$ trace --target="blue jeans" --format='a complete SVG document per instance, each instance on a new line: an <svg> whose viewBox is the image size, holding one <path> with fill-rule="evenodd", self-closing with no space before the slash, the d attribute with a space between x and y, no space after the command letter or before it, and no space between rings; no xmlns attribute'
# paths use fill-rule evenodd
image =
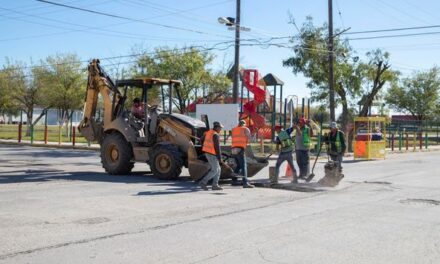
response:
<svg viewBox="0 0 440 264"><path fill-rule="evenodd" d="M288 166L290 166L294 175L294 178L298 176L297 175L293 162L292 151L287 151L289 152L280 152L280 153L276 162L275 169L275 181L278 181L279 173L279 169L281 165L284 161L286 161L288 162Z"/></svg>
<svg viewBox="0 0 440 264"><path fill-rule="evenodd" d="M245 154L245 150L240 150L242 151L238 154L232 156L235 158L237 165L238 166L234 169L234 173L239 174L243 176L243 180L242 181L244 186L248 181L247 176L247 166ZM234 177L232 179L233 182L236 182L238 178Z"/></svg>
<svg viewBox="0 0 440 264"><path fill-rule="evenodd" d="M207 184L209 180L213 179L213 183L212 184L213 186L218 185L218 182L220 177L221 169L217 156L211 154L205 153L205 155L211 167L210 171L207 174L200 182L206 185Z"/></svg>
<svg viewBox="0 0 440 264"><path fill-rule="evenodd" d="M307 177L309 164L309 151L307 150L296 150L296 157L300 172L299 176L302 177Z"/></svg>
<svg viewBox="0 0 440 264"><path fill-rule="evenodd" d="M331 160L337 162L338 168L340 172L342 171L342 167L343 155L342 153L337 153L337 155L334 155L330 154L330 156Z"/></svg>

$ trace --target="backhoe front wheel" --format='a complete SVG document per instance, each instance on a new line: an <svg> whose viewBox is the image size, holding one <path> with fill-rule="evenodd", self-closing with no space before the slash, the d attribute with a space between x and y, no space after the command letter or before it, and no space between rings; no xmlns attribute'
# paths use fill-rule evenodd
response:
<svg viewBox="0 0 440 264"><path fill-rule="evenodd" d="M121 134L117 133L114 133L105 135L101 147L101 162L103 167L107 173L114 175L122 175L129 174L134 166L134 163L131 161L132 157L132 150L130 145Z"/></svg>
<svg viewBox="0 0 440 264"><path fill-rule="evenodd" d="M166 180L170 180L175 179L179 177L181 173L183 165L183 161L182 156L180 152L176 146L172 145L158 145L154 147L152 152L151 157L149 164L150 164L150 168L154 176L160 179Z"/></svg>

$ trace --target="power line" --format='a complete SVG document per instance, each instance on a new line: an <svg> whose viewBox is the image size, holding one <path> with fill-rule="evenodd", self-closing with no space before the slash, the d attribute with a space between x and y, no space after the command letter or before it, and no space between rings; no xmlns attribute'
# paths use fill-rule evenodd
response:
<svg viewBox="0 0 440 264"><path fill-rule="evenodd" d="M342 25L343 28L346 28L344 24L344 22L341 11L339 5L338 0L336 0L336 5L338 12L338 14L340 18Z"/></svg>
<svg viewBox="0 0 440 264"><path fill-rule="evenodd" d="M423 32L421 33L404 34L392 35L388 35L376 36L366 37L352 38L348 38L348 40L367 40L371 39L390 38L405 37L414 36L431 35L440 34L440 32Z"/></svg>
<svg viewBox="0 0 440 264"><path fill-rule="evenodd" d="M220 51L225 50L233 46L234 41L230 40L232 41L228 41L220 42L215 44L210 47L202 46L192 46L180 48L170 49L159 49L155 51L149 52L144 52L140 53L123 55L107 57L100 58L101 61L111 60L113 59L130 58L147 55L155 55L151 57L154 59L161 58L161 55L159 55L159 52L164 52L183 51L188 50L186 53L194 52L194 49L196 49L200 52L205 52L214 50L218 50ZM79 61L60 63L52 64L54 65L48 64L42 64L34 66L28 66L8 68L7 69L15 70L24 69L30 69L46 67L51 66L58 66L67 65L75 63L87 63L91 60L79 60ZM224 47L217 47L224 44L229 44Z"/></svg>
<svg viewBox="0 0 440 264"><path fill-rule="evenodd" d="M425 21L425 20L413 15L412 14L405 11L406 10L401 10L401 9L395 6L390 4L385 1L379 0L375 0L378 2L386 6L387 6L392 9L396 10L396 11L409 17L422 22L423 23L430 24L429 22Z"/></svg>
<svg viewBox="0 0 440 264"><path fill-rule="evenodd" d="M344 35L355 34L360 34L375 33L384 32L401 31L410 30L425 29L436 28L440 28L440 25L432 25L428 26L421 26L413 27L395 28L385 29L367 30L363 31L349 32L343 33Z"/></svg>
<svg viewBox="0 0 440 264"><path fill-rule="evenodd" d="M112 30L104 30L99 27L88 27L84 25L68 22L60 20L43 17L36 15L29 14L22 12L10 9L0 7L0 9L10 11L15 13L24 15L27 17L34 17L40 19L51 21L58 23L76 26L84 28L82 29L74 29L62 27L59 26L31 21L19 17L9 18L29 23L42 25L44 26L63 29L68 30L62 32L37 35L23 37L19 37L11 39L0 39L0 41L4 41L21 39L34 38L49 36L58 35L67 33L80 32L87 32L91 30L97 30L99 31L92 34L98 34L106 36L110 36L123 37L143 40L147 39L152 40L168 40L175 41L181 39L173 38L154 37L150 35L131 34L131 33ZM109 34L112 32L118 35L113 34ZM204 41L210 41L208 40L201 40Z"/></svg>
<svg viewBox="0 0 440 264"><path fill-rule="evenodd" d="M145 36L147 35L133 34L131 33L112 30L104 30L99 27L89 27L81 24L73 23L41 16L26 13L18 11L12 9L4 8L0 7L0 9L23 15L26 17L34 17L40 19L63 24L76 26L79 27L83 27L83 29L75 29L62 27L54 25L41 23L33 21L26 20L21 17L15 17L9 19L13 19L26 22L28 23L37 24L49 27L58 28L68 30L63 32L57 33L51 33L54 34L61 34L80 31L82 32L86 32L90 30L97 30L102 32L94 32L94 34L99 34L109 36L123 36L125 37L134 36L130 38L140 39L145 39L145 37L139 37L141 36ZM168 40L165 38L155 38L148 35L149 39ZM120 35L115 35L109 34L110 31ZM38 36L31 36L29 37L21 37L24 38L32 38ZM5 41L5 39L0 39L0 41ZM169 41L173 39L168 39Z"/></svg>
<svg viewBox="0 0 440 264"><path fill-rule="evenodd" d="M151 22L139 19L135 19L131 18L103 12L77 7L53 2L44 0L36 0L36 1L44 3L63 7L76 10L90 13L119 19L142 23L171 29L189 32L206 35L213 35L215 36L228 37L224 35L214 34L202 31L196 30L180 27L169 25Z"/></svg>

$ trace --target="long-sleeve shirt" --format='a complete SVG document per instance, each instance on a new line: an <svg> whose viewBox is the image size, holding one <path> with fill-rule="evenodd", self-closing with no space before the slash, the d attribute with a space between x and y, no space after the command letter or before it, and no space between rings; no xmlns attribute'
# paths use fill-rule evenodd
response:
<svg viewBox="0 0 440 264"><path fill-rule="evenodd" d="M288 135L290 136L294 129L294 127L289 127L291 128L288 128L285 130ZM275 138L276 145L277 144L281 144L281 142L278 136Z"/></svg>
<svg viewBox="0 0 440 264"><path fill-rule="evenodd" d="M336 138L338 132L339 134L339 138L341 145L341 152L338 152L340 153L344 153L346 150L345 136L343 132L339 130L337 130L336 133L334 133L330 132L328 136L328 140L327 144L330 144L330 151L333 152L338 153L336 144Z"/></svg>

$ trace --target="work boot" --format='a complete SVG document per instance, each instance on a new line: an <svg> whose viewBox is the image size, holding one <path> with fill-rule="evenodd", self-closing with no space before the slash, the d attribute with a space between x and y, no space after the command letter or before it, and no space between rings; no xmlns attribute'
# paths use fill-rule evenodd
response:
<svg viewBox="0 0 440 264"><path fill-rule="evenodd" d="M234 178L232 178L231 186L232 185L233 186L237 186L241 185L235 176Z"/></svg>
<svg viewBox="0 0 440 264"><path fill-rule="evenodd" d="M212 188L212 190L223 190L223 188L218 185L213 185Z"/></svg>
<svg viewBox="0 0 440 264"><path fill-rule="evenodd" d="M247 182L244 184L243 183L243 188L254 188L255 186Z"/></svg>
<svg viewBox="0 0 440 264"><path fill-rule="evenodd" d="M209 189L208 190L207 184L206 184L202 182L200 182L199 185L203 190L208 191Z"/></svg>

